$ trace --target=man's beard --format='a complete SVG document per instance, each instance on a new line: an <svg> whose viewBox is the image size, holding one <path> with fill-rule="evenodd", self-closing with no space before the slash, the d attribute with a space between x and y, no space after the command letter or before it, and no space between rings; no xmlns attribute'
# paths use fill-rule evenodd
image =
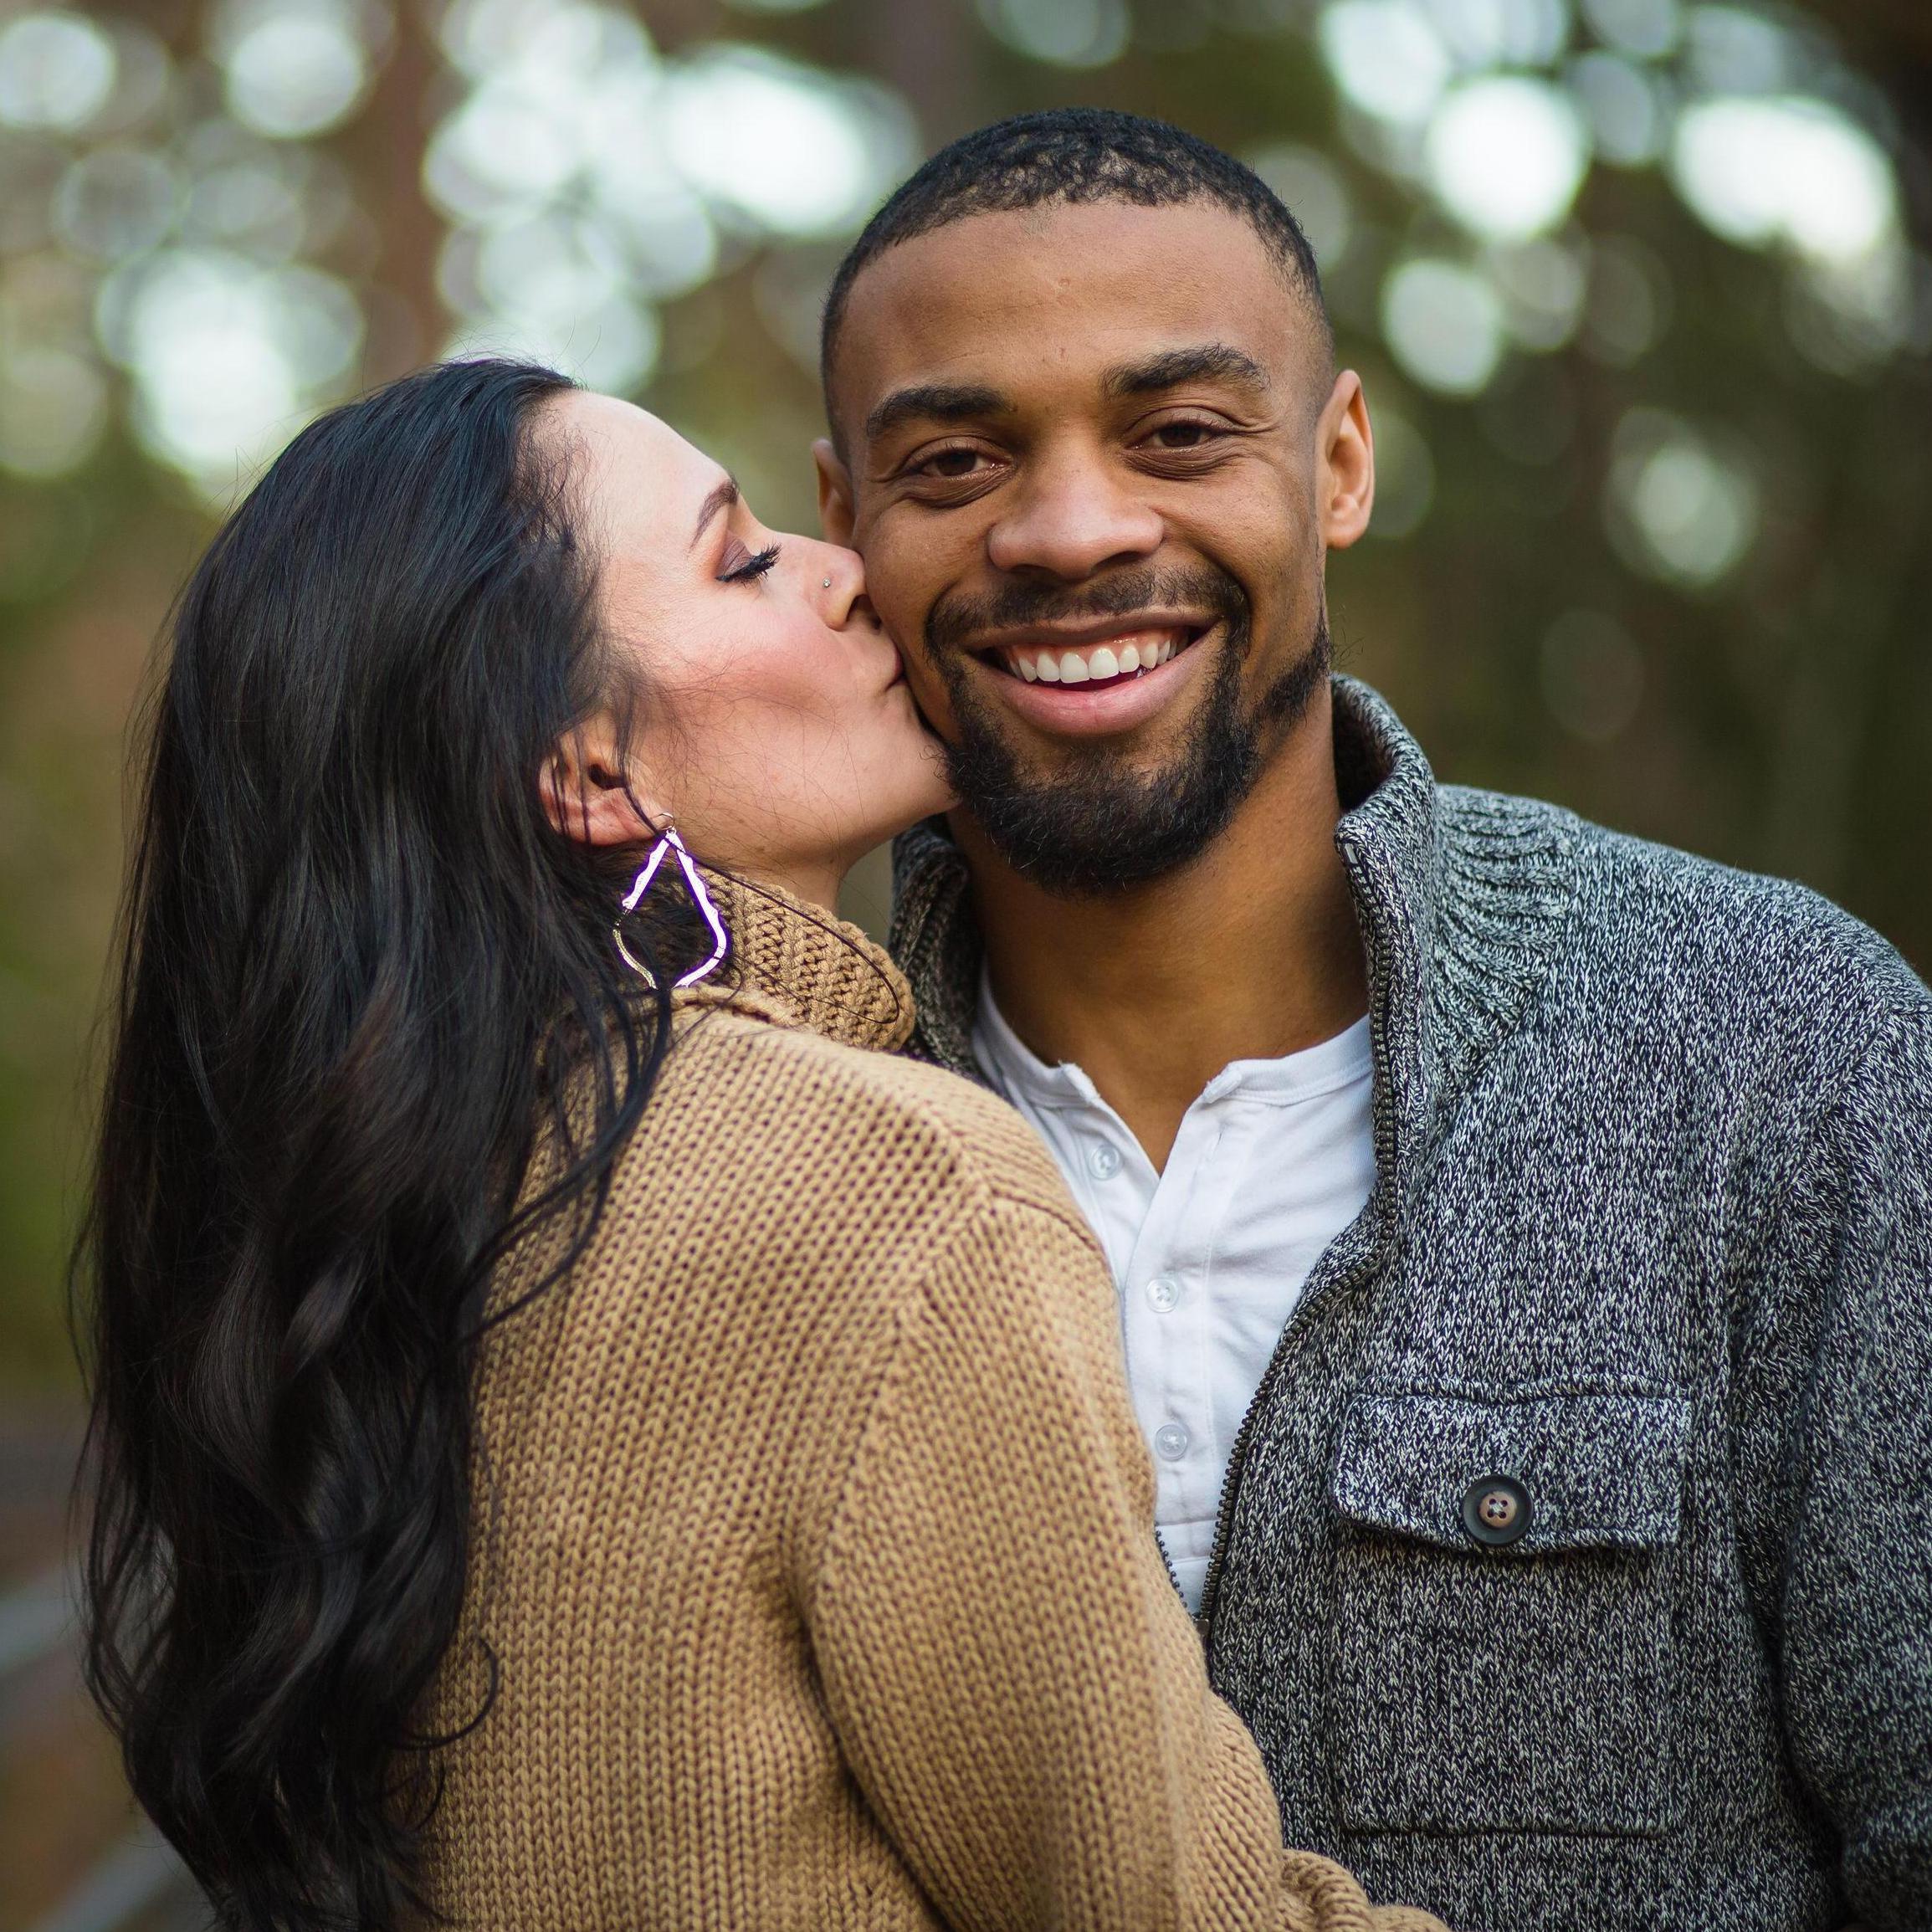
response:
<svg viewBox="0 0 1932 1932"><path fill-rule="evenodd" d="M985 603L937 605L926 625L927 649L951 697L959 741L947 747L948 773L957 797L1002 857L1022 878L1060 897L1099 897L1123 892L1163 876L1196 858L1228 825L1265 765L1263 730L1293 729L1329 674L1332 652L1325 617L1319 617L1308 649L1278 678L1250 712L1242 705L1243 672L1252 634L1251 606L1239 583L1223 571L1208 569L1157 577L1150 569L1124 572L1074 600L1030 586L1012 585ZM1125 768L1106 741L1069 744L1066 761L1049 776L1028 776L971 684L960 641L987 630L1134 613L1148 609L1213 610L1224 629L1211 686L1183 742L1163 768L1149 773Z"/></svg>

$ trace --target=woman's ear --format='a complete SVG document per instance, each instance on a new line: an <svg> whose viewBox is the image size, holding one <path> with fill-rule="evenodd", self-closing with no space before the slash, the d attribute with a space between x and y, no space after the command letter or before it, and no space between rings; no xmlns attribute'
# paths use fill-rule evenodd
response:
<svg viewBox="0 0 1932 1932"><path fill-rule="evenodd" d="M594 846L638 844L656 838L671 816L622 768L614 722L602 713L558 742L540 775L540 791L546 813L556 830L583 843Z"/></svg>

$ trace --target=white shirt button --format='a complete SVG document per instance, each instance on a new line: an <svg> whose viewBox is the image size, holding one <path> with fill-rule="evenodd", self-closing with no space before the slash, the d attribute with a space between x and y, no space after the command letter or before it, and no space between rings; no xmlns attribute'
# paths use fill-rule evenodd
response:
<svg viewBox="0 0 1932 1932"><path fill-rule="evenodd" d="M1145 1291L1149 1305L1157 1312L1165 1313L1173 1309L1181 1297L1181 1284L1176 1278L1168 1273L1153 1277L1147 1284Z"/></svg>
<svg viewBox="0 0 1932 1932"><path fill-rule="evenodd" d="M1089 1150L1088 1160L1089 1171L1096 1179L1104 1181L1111 1179L1118 1173L1122 1164L1121 1156L1116 1148L1109 1143L1103 1141L1096 1144Z"/></svg>
<svg viewBox="0 0 1932 1932"><path fill-rule="evenodd" d="M1171 1462L1178 1460L1185 1455L1189 1446L1190 1437L1187 1430L1178 1423L1170 1422L1163 1425L1155 1432L1153 1441L1156 1453L1164 1459Z"/></svg>

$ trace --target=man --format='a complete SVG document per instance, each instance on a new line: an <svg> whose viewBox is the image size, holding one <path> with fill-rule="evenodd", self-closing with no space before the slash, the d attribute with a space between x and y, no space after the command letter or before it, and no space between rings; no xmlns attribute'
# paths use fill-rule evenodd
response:
<svg viewBox="0 0 1932 1932"><path fill-rule="evenodd" d="M1287 1833L1465 1929L1889 1929L1932 1925L1932 997L1884 942L1809 893L1613 835L1544 804L1442 787L1386 704L1330 671L1325 560L1367 528L1375 482L1371 420L1357 377L1336 371L1314 264L1289 213L1247 169L1176 131L1122 115L1068 110L986 129L940 153L893 197L853 249L828 301L823 357L832 439L817 449L827 532L863 549L873 595L951 761L962 808L900 843L894 943L920 995L920 1051L1004 1093L1045 1135L1114 1265L1135 1398L1156 1462L1161 1534L1222 1691L1253 1728L1279 1793Z"/></svg>

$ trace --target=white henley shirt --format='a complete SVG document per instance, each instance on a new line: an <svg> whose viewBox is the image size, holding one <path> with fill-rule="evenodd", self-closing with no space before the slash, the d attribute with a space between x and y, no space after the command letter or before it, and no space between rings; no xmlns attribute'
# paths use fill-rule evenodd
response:
<svg viewBox="0 0 1932 1932"><path fill-rule="evenodd" d="M982 976L972 1046L987 1079L1039 1132L1101 1243L1120 1290L1125 1352L1132 1397L1157 1473L1157 1528L1185 1601L1198 1610L1228 1460L1241 1423L1316 1259L1365 1206L1373 1182L1372 1059L1367 1018L1328 1040L1282 1058L1234 1061L1211 1081L1186 1113L1164 1170L1157 1174L1132 1134L1077 1064L1044 1064L1011 1030Z"/></svg>

